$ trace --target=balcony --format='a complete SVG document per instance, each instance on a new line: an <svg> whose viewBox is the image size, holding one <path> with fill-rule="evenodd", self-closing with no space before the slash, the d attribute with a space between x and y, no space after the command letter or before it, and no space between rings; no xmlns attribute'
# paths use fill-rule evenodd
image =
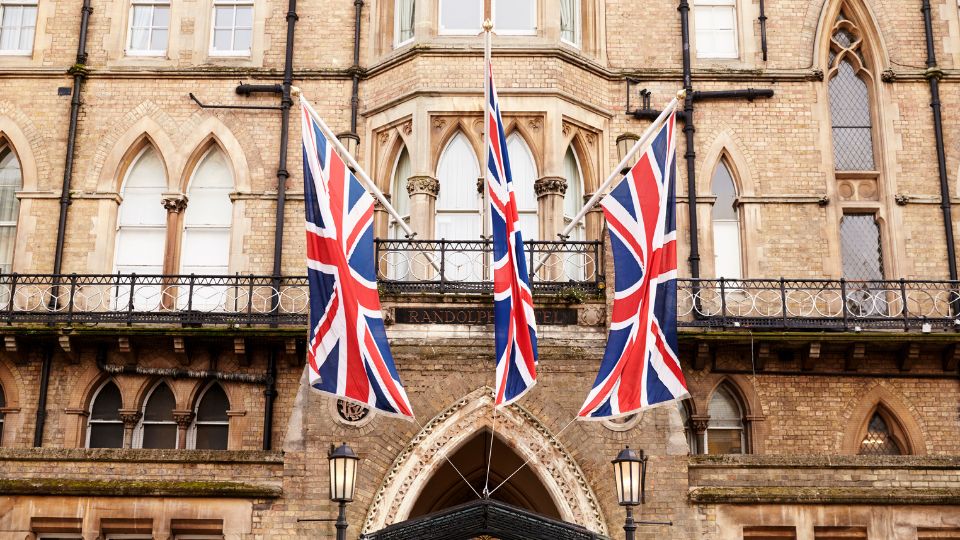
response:
<svg viewBox="0 0 960 540"><path fill-rule="evenodd" d="M306 276L231 275L227 276L107 274L0 274L0 320L8 324L123 325L162 324L190 326L305 326L308 312L308 285ZM733 328L808 331L904 330L913 331L951 330L960 328L960 283L945 281L866 281L763 279L747 280L703 280L678 279L678 315L681 327L705 329ZM415 296L419 300L429 297L490 303L492 242L377 240L375 247L381 293L398 305ZM545 304L569 301L605 302L604 246L599 242L526 242L526 251L535 303Z"/></svg>

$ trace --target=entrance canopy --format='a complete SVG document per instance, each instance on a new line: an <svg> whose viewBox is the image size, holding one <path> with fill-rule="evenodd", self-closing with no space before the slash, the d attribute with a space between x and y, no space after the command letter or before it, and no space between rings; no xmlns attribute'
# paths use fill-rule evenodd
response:
<svg viewBox="0 0 960 540"><path fill-rule="evenodd" d="M592 532L581 526L547 517L501 502L489 499L480 499L386 527L376 532L363 536L363 540L422 540L428 538L434 540L471 540L483 534L502 540L610 540L606 537Z"/></svg>

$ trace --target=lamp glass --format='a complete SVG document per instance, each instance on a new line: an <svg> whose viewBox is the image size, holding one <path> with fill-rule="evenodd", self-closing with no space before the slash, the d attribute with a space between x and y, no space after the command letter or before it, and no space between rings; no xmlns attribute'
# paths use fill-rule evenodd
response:
<svg viewBox="0 0 960 540"><path fill-rule="evenodd" d="M330 475L330 499L337 502L347 502L352 501L354 496L358 457L353 453L352 449L344 444L344 445L332 452L329 457Z"/></svg>
<svg viewBox="0 0 960 540"><path fill-rule="evenodd" d="M629 133L618 136L616 140L616 145L619 159L622 160L627 153L639 139L639 136Z"/></svg>
<svg viewBox="0 0 960 540"><path fill-rule="evenodd" d="M642 460L631 450L626 447L617 457L613 462L618 501L620 505L627 506L639 505L641 501L641 492Z"/></svg>

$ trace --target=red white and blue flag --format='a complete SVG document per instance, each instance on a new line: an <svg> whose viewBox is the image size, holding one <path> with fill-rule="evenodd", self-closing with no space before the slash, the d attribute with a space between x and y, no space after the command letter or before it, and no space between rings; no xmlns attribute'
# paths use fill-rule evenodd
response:
<svg viewBox="0 0 960 540"><path fill-rule="evenodd" d="M307 269L310 294L309 338L307 356L310 384L316 389L388 414L412 418L412 409L397 372L387 340L377 288L373 241L373 198L346 166L320 128L316 113L301 96L307 250Z"/></svg>
<svg viewBox="0 0 960 540"><path fill-rule="evenodd" d="M610 234L615 270L615 292L611 325L607 345L598 376L578 416L583 420L621 417L654 406L682 399L688 396L686 383L678 361L676 298L677 259L676 248L676 111L670 116L636 164L618 185L601 201Z"/></svg>
<svg viewBox="0 0 960 540"><path fill-rule="evenodd" d="M529 277L519 223L517 207L505 135L492 73L492 64L487 61L488 96L486 128L489 135L487 188L489 193L494 254L494 307L496 364L495 407L504 406L517 400L536 384L537 354L537 333Z"/></svg>

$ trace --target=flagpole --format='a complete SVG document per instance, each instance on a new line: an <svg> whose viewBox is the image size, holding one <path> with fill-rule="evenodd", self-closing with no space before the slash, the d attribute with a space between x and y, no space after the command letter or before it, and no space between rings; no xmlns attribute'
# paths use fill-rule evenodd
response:
<svg viewBox="0 0 960 540"><path fill-rule="evenodd" d="M570 222L559 235L562 239L566 239L570 233L603 196L610 185L622 177L621 171L636 153L647 145L660 126L677 107L680 101L685 98L685 90L681 90L677 95L664 109L617 165L609 176L595 191L593 195L579 212Z"/></svg>
<svg viewBox="0 0 960 540"><path fill-rule="evenodd" d="M490 19L486 19L483 24L483 29L485 38L484 45L484 118L483 122L484 142L483 168L484 172L483 199L483 206L480 213L482 221L482 236L487 239L490 235L490 226L488 217L490 205L489 194L489 158L491 134L489 128L491 91L490 83L492 68L492 29L493 25Z"/></svg>

